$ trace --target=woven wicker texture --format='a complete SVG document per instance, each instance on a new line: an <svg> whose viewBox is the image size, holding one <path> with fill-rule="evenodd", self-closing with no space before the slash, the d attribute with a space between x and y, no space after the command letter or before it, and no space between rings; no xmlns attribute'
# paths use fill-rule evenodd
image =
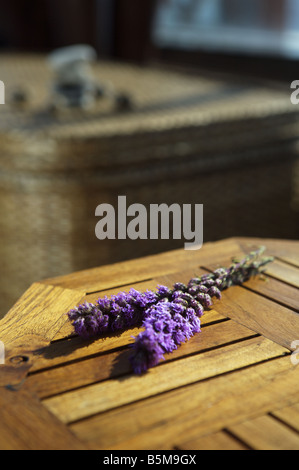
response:
<svg viewBox="0 0 299 470"><path fill-rule="evenodd" d="M162 240L115 240L99 241L95 236L95 208L101 203L110 203L117 207L117 195L127 195L127 205L138 202L148 206L153 203L204 203L204 241L239 235L284 238L298 238L298 214L296 210L296 182L293 169L298 153L297 144L299 115L296 106L291 105L289 90L283 91L216 78L192 76L153 68L103 62L93 65L94 78L112 84L116 90L128 93L133 99L133 111L118 112L110 98L104 98L88 111L74 111L48 112L51 104L50 88L52 76L44 56L8 56L0 58L0 78L6 85L6 106L1 106L0 141L0 232L1 236L0 259L3 269L0 284L3 314L31 283L38 280L83 269L183 246L184 241ZM16 104L12 98L19 89L27 93L28 102Z"/></svg>

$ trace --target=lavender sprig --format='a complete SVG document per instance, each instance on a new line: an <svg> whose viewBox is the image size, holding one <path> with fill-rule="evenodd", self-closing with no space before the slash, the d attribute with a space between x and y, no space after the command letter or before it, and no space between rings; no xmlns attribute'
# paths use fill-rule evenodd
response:
<svg viewBox="0 0 299 470"><path fill-rule="evenodd" d="M261 272L261 268L274 259L270 257L260 258L265 248L261 247L258 251L250 253L242 262L235 262L228 268L219 268L209 274L205 274L200 277L192 278L186 286L180 283L175 284L167 302L160 301L145 311L145 318L143 322L144 331L137 336L133 345L133 353L130 360L135 373L139 374L158 364L165 354L173 351L182 343L189 339L196 333L200 332L200 318L206 309L210 308L213 303L212 298L221 299L221 291L233 285L239 285ZM157 319L163 319L162 328L160 320L157 327Z"/></svg>
<svg viewBox="0 0 299 470"><path fill-rule="evenodd" d="M112 333L118 330L123 330L140 324L144 316L144 310L162 298L152 291L147 291L142 293L134 289L130 289L129 293L123 292L119 293L110 297L99 298L95 304L86 302L73 309L68 312L69 319L72 323L76 334L86 339L105 334Z"/></svg>
<svg viewBox="0 0 299 470"><path fill-rule="evenodd" d="M264 247L251 253L240 262L236 261L228 268L218 268L212 272L190 279L187 285L179 282L175 284L172 289L165 286L158 286L157 291L140 292L134 289L111 296L98 299L95 304L89 303L82 304L68 312L68 316L77 334L86 339L141 325L145 328L135 339L131 361L134 372L139 374L156 365L163 358L165 353L170 353L182 343L189 339L196 333L200 332L200 318L206 309L210 308L213 304L212 298L221 299L221 292L233 285L241 284L261 272L261 268L273 260L272 257L261 257Z"/></svg>
<svg viewBox="0 0 299 470"><path fill-rule="evenodd" d="M145 313L145 318L143 322L143 326L144 330L138 335L133 344L133 353L130 359L133 369L136 374L140 374L144 372L149 368L154 367L163 358L165 353L170 353L178 347L182 343L189 339L196 333L201 331L200 317L204 314L202 305L191 297L186 297L186 294L176 295L179 291L175 291L173 295L174 299L172 301L164 299L150 307Z"/></svg>

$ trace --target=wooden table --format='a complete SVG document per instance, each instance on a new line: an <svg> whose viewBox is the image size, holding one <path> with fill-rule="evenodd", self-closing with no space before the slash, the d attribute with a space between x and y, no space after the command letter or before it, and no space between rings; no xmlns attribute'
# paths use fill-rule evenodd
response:
<svg viewBox="0 0 299 470"><path fill-rule="evenodd" d="M5 345L5 363L0 366L0 449L102 449L106 450L129 449L165 450L170 449L299 449L299 261L299 242L235 238L206 244L198 251L176 251L89 270L33 284L0 323L0 339ZM75 336L65 312L84 300L95 301L98 297L134 287L140 290L153 288L162 283L172 286L177 281L185 281L220 264L229 265L232 257L241 255L262 244L267 247L267 253L275 256L275 262L268 266L266 279L254 278L242 286L231 287L202 318L202 331L142 377L131 374L127 348L138 329L126 331L119 335L85 341Z"/></svg>

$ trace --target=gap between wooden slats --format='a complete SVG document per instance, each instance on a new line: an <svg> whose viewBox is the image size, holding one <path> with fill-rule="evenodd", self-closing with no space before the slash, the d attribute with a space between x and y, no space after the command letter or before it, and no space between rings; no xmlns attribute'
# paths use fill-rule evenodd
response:
<svg viewBox="0 0 299 470"><path fill-rule="evenodd" d="M96 302L98 298L113 295L117 294L122 291L128 292L132 288L142 292L149 290L156 290L159 285L166 285L171 288L175 282L188 282L192 277L205 273L202 269L194 267L194 269L177 272L170 272L169 274L150 279L139 280L133 283L120 285L111 288L88 293L81 299L80 303L87 302ZM73 329L67 317L64 324L60 329L53 340L56 341L67 337L73 334ZM73 307L76 307L75 303Z"/></svg>
<svg viewBox="0 0 299 470"><path fill-rule="evenodd" d="M258 337L229 345L221 348L160 365L150 370L147 374L140 376L131 375L98 383L43 400L43 402L53 414L65 423L73 422L94 414L106 411L115 408L175 389L218 375L253 364L286 354L286 349L262 337Z"/></svg>
<svg viewBox="0 0 299 470"><path fill-rule="evenodd" d="M215 307L211 312L206 312L202 318L202 323L221 320L225 317L231 318L248 327L258 334L262 334L285 347L290 347L293 340L299 339L299 319L298 314L257 294L236 286L229 289L223 293L223 300L213 302ZM53 342L50 346L41 351L32 368L32 372L61 365L105 352L121 348L133 342L133 336L137 335L140 330L138 328L124 332L120 335L114 335L89 342L84 341L76 336L60 341ZM170 286L178 279L177 273L153 281L156 286L160 281ZM187 272L181 273L181 282L186 282L195 272ZM254 285L262 287L265 282L258 280L253 280ZM148 284L143 284L144 289L148 288ZM69 321L68 328L72 329Z"/></svg>
<svg viewBox="0 0 299 470"><path fill-rule="evenodd" d="M186 440L184 443L177 444L176 449L181 450L239 450L252 450L249 446L225 429L214 433L204 435L190 441Z"/></svg>
<svg viewBox="0 0 299 470"><path fill-rule="evenodd" d="M273 262L271 262L264 267L264 275L270 277L295 288L299 288L299 268L291 265L290 264L276 258ZM216 263L203 263L199 266L203 269L207 269L211 271L219 267L227 267L231 265L231 261L229 258L225 258L221 257ZM242 259L242 257L237 257L238 261ZM272 254L270 252L269 256Z"/></svg>
<svg viewBox="0 0 299 470"><path fill-rule="evenodd" d="M291 309L299 313L299 291L294 287L279 281L273 278L267 277L263 279L251 279L245 283L244 283L243 287L254 292L263 296L273 301L278 303L283 306Z"/></svg>
<svg viewBox="0 0 299 470"><path fill-rule="evenodd" d="M269 265L267 265L265 273L262 274L248 280L241 286L261 295L286 307L294 310L299 312L299 292L298 288L274 277L269 276ZM208 265L201 268L209 272L216 268L214 266ZM224 266L227 266L229 262L228 260L223 260L222 262ZM298 279L299 277L299 268L298 270Z"/></svg>
<svg viewBox="0 0 299 470"><path fill-rule="evenodd" d="M299 257L298 255L297 259L294 257L281 256L277 256L276 259L291 266L299 269Z"/></svg>
<svg viewBox="0 0 299 470"><path fill-rule="evenodd" d="M262 416L233 425L228 428L231 433L255 450L299 450L299 433L275 418L269 414Z"/></svg>
<svg viewBox="0 0 299 470"><path fill-rule="evenodd" d="M268 278L268 281L262 281L259 276L246 282L241 286L233 286L222 292L222 299L217 305L217 309L219 313L241 323L246 326L287 348L291 349L292 342L299 339L299 324L298 305L297 301L298 295L298 289ZM211 272L216 266L202 266L207 272ZM296 311L284 305L286 303L289 305L296 306ZM290 295L292 300L287 301L287 295ZM273 292L273 298L270 298L270 292ZM222 263L227 266L227 260ZM267 289L267 282L271 287ZM283 294L280 294L280 287Z"/></svg>
<svg viewBox="0 0 299 470"><path fill-rule="evenodd" d="M190 441L198 436L216 432L249 419L253 419L268 412L298 403L299 384L298 377L298 368L292 365L289 357L278 357L215 377L210 378L175 390L170 390L162 395L156 396L103 413L98 414L70 425L71 430L81 439L93 448L109 450L118 449L165 449L177 447L182 440L182 436Z"/></svg>
<svg viewBox="0 0 299 470"><path fill-rule="evenodd" d="M285 414L284 410L279 410L273 413L264 414L256 418L243 421L218 432L206 435L199 436L191 441L183 437L182 442L177 445L177 448L183 450L273 450L299 450L299 437L298 426L297 430L282 419ZM288 416L291 410L297 409L295 404L293 407L288 407L286 414Z"/></svg>
<svg viewBox="0 0 299 470"><path fill-rule="evenodd" d="M43 281L45 283L73 289L79 288L87 292L93 292L105 289L111 289L115 284L115 279L118 279L118 285L138 282L144 279L154 278L161 275L165 275L178 269L183 266L191 269L201 263L205 263L209 261L216 262L219 257L241 256L243 250L234 239L228 239L217 242L211 242L205 243L201 249L196 252L184 250L177 250L155 255L151 255L143 258L131 260L111 265L108 265L50 279Z"/></svg>
<svg viewBox="0 0 299 470"><path fill-rule="evenodd" d="M274 260L276 261L268 266L267 271L267 275L284 282L297 288L299 288L299 268L290 265L279 260Z"/></svg>
<svg viewBox="0 0 299 470"><path fill-rule="evenodd" d="M141 329L137 328L133 329L124 332L111 335L88 342L84 341L75 335L70 321L66 318L65 324L56 335L51 345L37 352L36 359L31 369L31 372L35 371L80 359L85 356L90 356L99 353L125 346L133 341L132 337L137 335ZM117 294L121 290L128 292L132 288L142 291L149 289L156 289L159 284L166 285L170 287L179 280L186 282L197 273L192 270L160 277L152 280L128 286L125 288L115 288L101 293L101 297ZM80 303L86 302L95 302L99 297L99 293L94 293L84 297ZM207 321L211 322L223 319L224 318L215 311L211 310ZM206 314L202 322L206 322Z"/></svg>
<svg viewBox="0 0 299 470"><path fill-rule="evenodd" d="M98 354L94 357L88 358L54 367L35 373L30 373L26 382L26 387L31 387L42 398L48 397L94 383L123 376L131 373L130 357L131 351L129 347L124 347L112 352ZM165 360L162 364L181 358L186 357L222 347L240 341L251 338L257 335L247 328L240 325L235 322L223 318L215 322L208 321L213 318L213 312L208 312L212 315L207 314L205 321L202 326L202 332L196 335L171 354L165 355Z"/></svg>
<svg viewBox="0 0 299 470"><path fill-rule="evenodd" d="M279 419L290 427L299 432L299 403L295 403L295 404L277 409L272 412L272 415Z"/></svg>

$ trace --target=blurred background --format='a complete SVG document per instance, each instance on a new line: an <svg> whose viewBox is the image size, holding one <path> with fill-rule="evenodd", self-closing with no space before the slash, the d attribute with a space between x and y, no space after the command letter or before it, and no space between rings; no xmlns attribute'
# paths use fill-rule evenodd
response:
<svg viewBox="0 0 299 470"><path fill-rule="evenodd" d="M299 229L298 106L291 104L291 82L299 79L299 0L93 0L0 0L0 79L5 83L5 105L0 105L0 262L2 266L0 284L1 305L0 316L5 314L17 299L33 282L83 269L183 247L185 240L97 240L95 236L95 208L102 203L110 203L117 207L117 196L126 194L128 204L141 203L147 207L154 203L204 204L204 242L237 236L298 239ZM67 49L50 62L52 52L75 45L90 46L77 71ZM65 67L57 72L61 60Z"/></svg>

